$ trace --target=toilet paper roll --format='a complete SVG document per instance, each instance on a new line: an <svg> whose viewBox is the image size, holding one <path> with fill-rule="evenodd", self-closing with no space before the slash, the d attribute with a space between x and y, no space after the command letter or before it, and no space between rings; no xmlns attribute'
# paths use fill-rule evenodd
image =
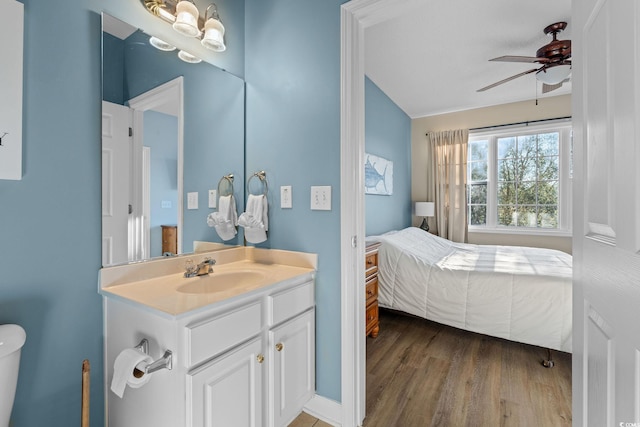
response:
<svg viewBox="0 0 640 427"><path fill-rule="evenodd" d="M145 367L154 361L150 356L135 348L129 348L122 351L116 358L114 365L114 371L111 385L111 389L118 397L122 398L126 387L138 388L147 383L150 378L150 374L144 374Z"/></svg>

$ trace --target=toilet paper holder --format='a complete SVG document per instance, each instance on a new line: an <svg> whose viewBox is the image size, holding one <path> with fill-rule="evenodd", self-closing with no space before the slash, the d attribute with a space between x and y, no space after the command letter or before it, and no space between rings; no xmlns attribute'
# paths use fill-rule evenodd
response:
<svg viewBox="0 0 640 427"><path fill-rule="evenodd" d="M162 357L160 359L156 360L149 364L144 368L144 373L149 374L157 371L163 369L172 370L172 353L170 350L166 350ZM135 348L141 351L146 354L149 354L149 341L145 338L140 341L140 342Z"/></svg>

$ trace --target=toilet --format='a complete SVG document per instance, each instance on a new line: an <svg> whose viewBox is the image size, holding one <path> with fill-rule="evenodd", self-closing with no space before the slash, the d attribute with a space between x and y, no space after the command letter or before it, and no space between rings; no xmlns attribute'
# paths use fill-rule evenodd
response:
<svg viewBox="0 0 640 427"><path fill-rule="evenodd" d="M14 400L17 382L21 350L26 340L26 334L23 328L18 325L10 324L0 325L0 427L8 427Z"/></svg>

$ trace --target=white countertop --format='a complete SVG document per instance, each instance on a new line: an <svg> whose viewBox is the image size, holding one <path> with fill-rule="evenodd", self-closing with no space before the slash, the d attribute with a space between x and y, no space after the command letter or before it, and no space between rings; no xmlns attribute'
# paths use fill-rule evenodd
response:
<svg viewBox="0 0 640 427"><path fill-rule="evenodd" d="M200 308L246 294L281 282L298 278L313 278L317 264L317 255L311 254L250 248L230 249L224 256L220 252L199 254L187 257L165 259L143 264L133 264L103 268L100 273L100 292L103 296L124 299L173 316L184 314ZM179 290L182 286L203 283L210 278L240 271L250 271L259 273L250 280L242 280L232 285L226 285L213 292L187 293ZM196 263L206 256L210 256L218 261L209 275L185 278L183 266L186 259L191 258Z"/></svg>

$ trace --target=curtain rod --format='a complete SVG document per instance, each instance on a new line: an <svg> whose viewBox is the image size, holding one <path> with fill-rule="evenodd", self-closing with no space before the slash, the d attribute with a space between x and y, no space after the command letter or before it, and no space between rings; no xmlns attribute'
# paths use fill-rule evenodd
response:
<svg viewBox="0 0 640 427"><path fill-rule="evenodd" d="M487 130L490 129L505 127L509 126L524 125L528 126L530 124L545 122L563 120L571 119L573 116L566 116L562 117L553 118L527 121L514 123L497 125L480 127L474 128L470 128L469 131Z"/></svg>
<svg viewBox="0 0 640 427"><path fill-rule="evenodd" d="M556 121L563 120L567 120L572 118L572 116L565 116L563 117L551 118L547 119L543 119L527 121L505 124L496 125L480 127L472 128L469 129L470 132L482 130L486 130L499 128L511 126L524 125L528 126L529 124L533 124L543 122ZM432 132L427 132L426 134L427 136Z"/></svg>

